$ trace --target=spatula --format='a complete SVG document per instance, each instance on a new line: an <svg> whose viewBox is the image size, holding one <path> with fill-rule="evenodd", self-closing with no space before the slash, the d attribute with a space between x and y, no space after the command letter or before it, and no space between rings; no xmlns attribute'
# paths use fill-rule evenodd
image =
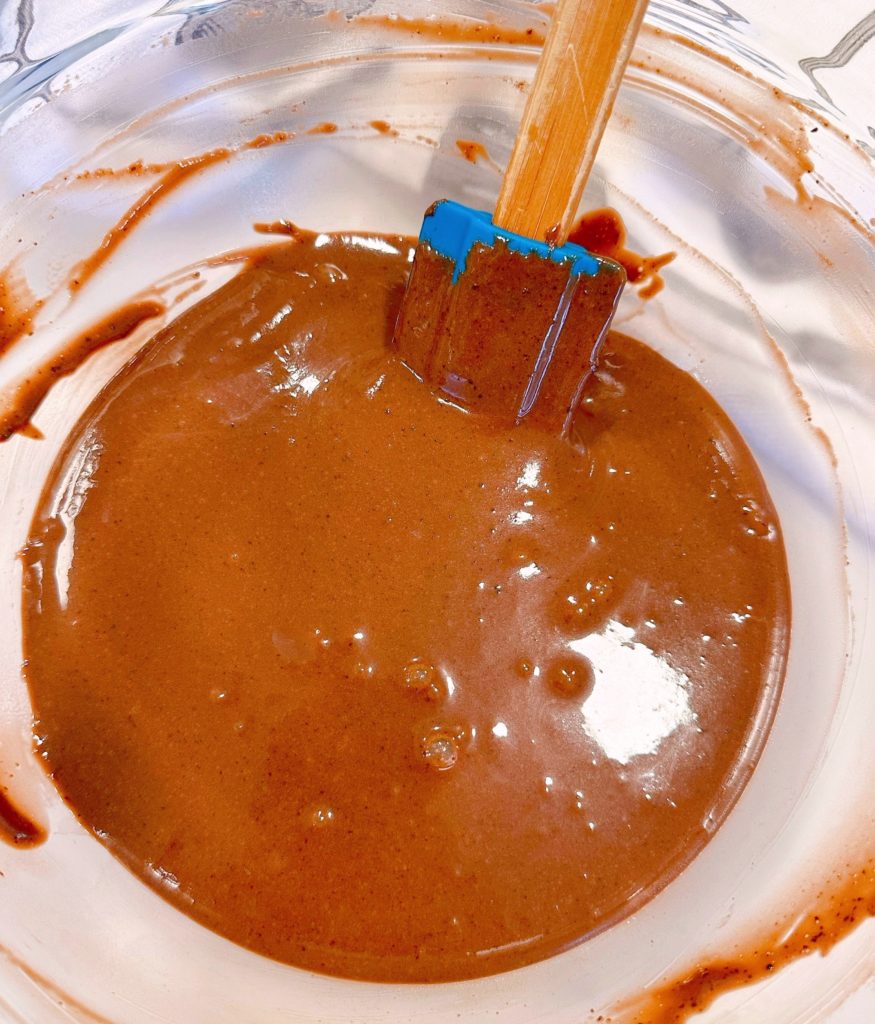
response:
<svg viewBox="0 0 875 1024"><path fill-rule="evenodd" d="M444 199L426 211L413 266L395 334L400 356L415 373L463 408L482 411L507 426L524 420L560 434L567 432L587 378L593 370L626 277L620 265L566 241L646 7L646 0L559 0L537 70L493 216Z"/></svg>

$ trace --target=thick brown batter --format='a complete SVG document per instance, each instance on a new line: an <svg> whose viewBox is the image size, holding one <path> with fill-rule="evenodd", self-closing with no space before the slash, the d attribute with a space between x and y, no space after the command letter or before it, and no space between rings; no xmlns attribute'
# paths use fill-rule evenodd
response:
<svg viewBox="0 0 875 1024"><path fill-rule="evenodd" d="M576 415L571 444L528 425L505 430L427 390L388 348L409 264L410 242L396 237L299 236L253 258L251 268L171 325L109 386L82 421L45 492L24 557L26 668L36 710L38 743L61 790L102 841L166 898L211 928L260 952L309 968L368 979L441 980L490 973L547 956L622 915L671 878L708 839L752 766L751 735L764 727L781 679L789 622L788 584L779 527L759 473L733 426L700 386L645 346L613 334Z"/></svg>

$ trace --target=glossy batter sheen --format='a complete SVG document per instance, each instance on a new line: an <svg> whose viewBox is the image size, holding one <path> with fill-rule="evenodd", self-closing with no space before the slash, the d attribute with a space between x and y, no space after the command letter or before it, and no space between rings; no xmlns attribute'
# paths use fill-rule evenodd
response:
<svg viewBox="0 0 875 1024"><path fill-rule="evenodd" d="M788 583L779 527L760 475L731 423L699 385L639 342L613 334L577 414L571 444L526 425L504 430L429 391L390 350L392 330L409 267L410 242L401 238L299 237L253 257L251 268L168 327L100 396L74 435L43 498L24 557L26 669L35 705L37 742L63 794L104 843L162 895L205 925L255 950L306 968L372 980L443 980L491 973L550 955L627 912L672 877L708 838L745 779L780 683L789 621Z"/></svg>

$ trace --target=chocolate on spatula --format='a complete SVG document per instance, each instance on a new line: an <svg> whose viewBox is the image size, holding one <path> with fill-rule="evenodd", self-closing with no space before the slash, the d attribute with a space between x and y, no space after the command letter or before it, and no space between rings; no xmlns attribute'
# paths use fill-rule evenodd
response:
<svg viewBox="0 0 875 1024"><path fill-rule="evenodd" d="M626 276L619 265L566 242L644 12L647 0L558 0L493 216L453 202L436 203L425 215L411 278L395 334L402 359L421 377L466 408L488 413L504 425L524 421L563 435L567 432L586 381L592 372Z"/></svg>
<svg viewBox="0 0 875 1024"><path fill-rule="evenodd" d="M566 433L583 388L592 371L627 276L619 264L571 244L555 248L495 227L488 215L451 202L439 202L426 213L412 273L396 331L396 343L403 359L414 372L465 408L487 413L504 426L525 421L555 433Z"/></svg>

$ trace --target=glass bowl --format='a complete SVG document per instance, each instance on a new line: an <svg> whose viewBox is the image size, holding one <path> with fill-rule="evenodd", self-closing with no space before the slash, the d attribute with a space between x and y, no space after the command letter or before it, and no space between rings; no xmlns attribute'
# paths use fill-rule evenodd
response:
<svg viewBox="0 0 875 1024"><path fill-rule="evenodd" d="M142 332L99 353L54 388L34 417L43 439L15 436L0 447L0 784L49 831L45 844L27 851L0 845L0 1018L11 1021L211 1022L533 1022L634 1021L638 995L705 959L730 955L773 927L789 927L819 893L874 851L872 811L875 644L875 373L871 164L864 98L868 81L865 9L852 1L831 10L832 29L793 4L653 2L583 204L620 209L634 247L647 253L676 252L662 293L648 302L628 288L616 322L701 379L736 421L759 462L784 525L794 601L793 633L783 696L760 763L728 819L697 859L659 895L623 922L557 957L504 975L442 986L385 986L338 980L282 966L233 945L178 913L133 877L84 829L57 796L32 746L29 698L21 674L19 551L40 491L64 438L90 399L146 338ZM79 329L133 294L160 292L176 313L233 273L235 262L209 259L265 240L251 226L284 218L315 228L416 232L428 203L443 196L486 208L493 203L549 13L549 4L463 0L295 0L263 6L255 2L67 4L25 0L0 16L0 242L12 276L45 300L34 334L0 355L0 387L8 387ZM856 1024L875 1015L875 929L866 923L825 958L810 958L715 1003L701 1020ZM66 276L145 189L141 175L82 173L190 158L219 147L233 150L159 203L71 302ZM471 164L455 145L458 139L481 141L490 157ZM288 135L271 146L245 148L259 134ZM463 30L441 31L440 18L462 19ZM308 133L328 121L337 131Z"/></svg>

